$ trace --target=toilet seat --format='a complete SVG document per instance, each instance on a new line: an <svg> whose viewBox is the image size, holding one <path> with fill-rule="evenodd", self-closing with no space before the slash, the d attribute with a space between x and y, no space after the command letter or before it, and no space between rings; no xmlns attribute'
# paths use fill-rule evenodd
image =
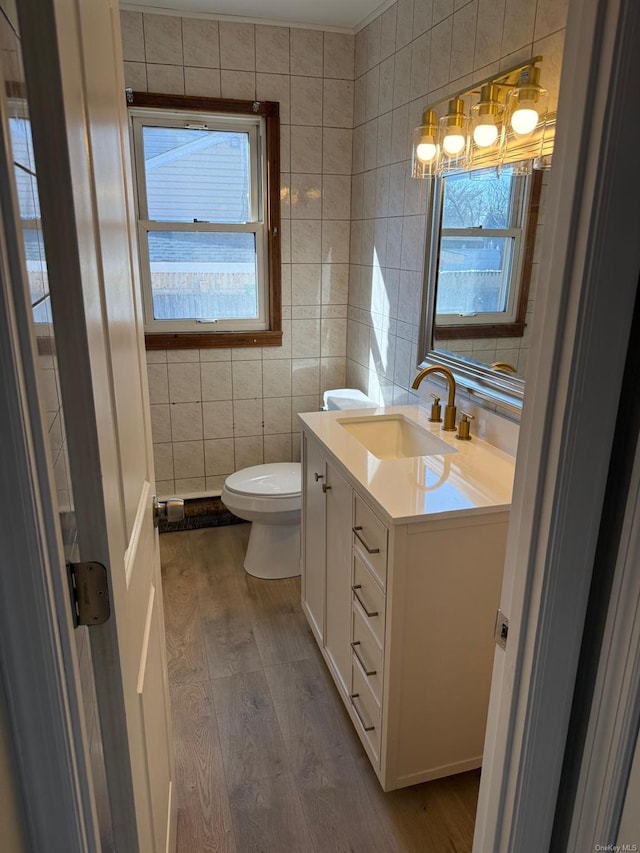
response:
<svg viewBox="0 0 640 853"><path fill-rule="evenodd" d="M265 465L254 465L229 475L225 481L222 491L222 502L235 514L250 521L259 520L266 524L292 524L299 517L302 506L302 470L299 462L270 462Z"/></svg>
<svg viewBox="0 0 640 853"><path fill-rule="evenodd" d="M301 495L301 467L299 463L270 463L245 468L227 477L225 487L228 492L240 496L277 500L296 497Z"/></svg>

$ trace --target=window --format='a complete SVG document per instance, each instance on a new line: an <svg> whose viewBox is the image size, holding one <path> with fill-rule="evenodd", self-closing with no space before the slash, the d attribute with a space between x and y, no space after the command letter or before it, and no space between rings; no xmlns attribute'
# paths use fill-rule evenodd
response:
<svg viewBox="0 0 640 853"><path fill-rule="evenodd" d="M497 174L494 168L468 173L453 173L440 178L435 186L431 261L428 272L436 286L435 338L468 338L510 336L521 336L524 330L533 243L535 236L539 190L539 175L516 175L513 166L506 166Z"/></svg>
<svg viewBox="0 0 640 853"><path fill-rule="evenodd" d="M35 324L46 324L51 322L50 306L48 296L49 290L47 269L40 215L40 207L33 149L30 120L26 114L26 105L22 98L10 98L9 103L12 113L8 121L14 167L15 179L24 253L32 306L32 313Z"/></svg>
<svg viewBox="0 0 640 853"><path fill-rule="evenodd" d="M147 348L268 345L281 343L280 294L278 104L169 97L163 98L168 107L157 109L158 96L134 93L130 111L136 183L138 231Z"/></svg>

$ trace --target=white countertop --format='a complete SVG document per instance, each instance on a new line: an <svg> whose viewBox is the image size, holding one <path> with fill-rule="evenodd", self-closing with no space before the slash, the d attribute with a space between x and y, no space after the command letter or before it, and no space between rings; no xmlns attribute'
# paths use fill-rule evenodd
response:
<svg viewBox="0 0 640 853"><path fill-rule="evenodd" d="M466 516L475 513L501 512L510 509L515 463L514 457L475 437L470 441L456 440L456 432L444 432L440 425L428 422L428 412L418 405L383 407L377 409L302 413L298 415L305 430L322 443L328 452L363 489L389 523L405 523ZM394 459L380 459L370 452L338 422L343 419L394 413L404 415L451 446L455 452L435 455Z"/></svg>

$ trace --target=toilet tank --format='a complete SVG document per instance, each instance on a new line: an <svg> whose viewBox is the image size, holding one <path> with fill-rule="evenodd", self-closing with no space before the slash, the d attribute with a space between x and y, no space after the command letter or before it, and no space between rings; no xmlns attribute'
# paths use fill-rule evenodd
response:
<svg viewBox="0 0 640 853"><path fill-rule="evenodd" d="M323 397L323 410L338 410L359 409L378 408L378 404L358 389L350 389L336 389L325 391Z"/></svg>

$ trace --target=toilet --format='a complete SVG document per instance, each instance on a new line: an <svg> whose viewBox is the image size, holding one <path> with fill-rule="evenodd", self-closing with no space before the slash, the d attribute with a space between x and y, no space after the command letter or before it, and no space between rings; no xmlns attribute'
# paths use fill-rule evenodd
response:
<svg viewBox="0 0 640 853"><path fill-rule="evenodd" d="M244 468L226 478L221 497L224 504L233 514L252 523L251 531L244 564L246 572L258 578L273 579L292 577L300 574L300 526L302 499L301 490L301 463L271 463Z"/></svg>
<svg viewBox="0 0 640 853"><path fill-rule="evenodd" d="M264 579L281 579L300 575L300 527L302 502L301 463L270 463L250 467L237 471L226 478L221 497L224 504L235 516L253 523L243 566L249 575ZM377 404L357 389L336 389L324 393L324 410L364 408L376 408Z"/></svg>

